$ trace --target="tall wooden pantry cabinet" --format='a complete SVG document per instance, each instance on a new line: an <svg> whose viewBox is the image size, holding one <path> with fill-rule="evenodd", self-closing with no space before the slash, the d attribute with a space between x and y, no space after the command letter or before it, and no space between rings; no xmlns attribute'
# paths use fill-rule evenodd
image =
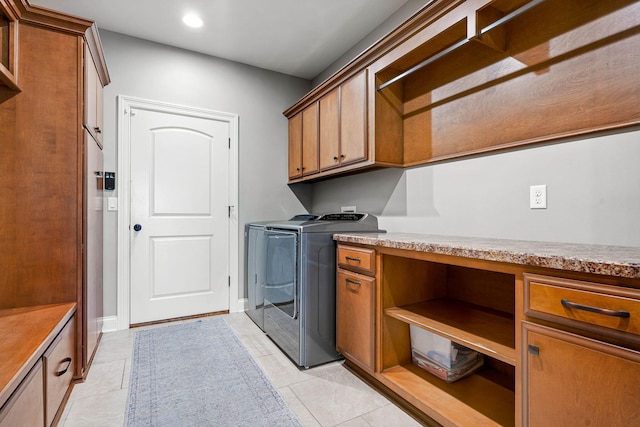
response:
<svg viewBox="0 0 640 427"><path fill-rule="evenodd" d="M9 357L3 361L4 374L0 375L0 426L10 409L9 400L19 400L19 389L30 389L24 384L31 377L40 378L33 374L39 363L44 366L44 407L47 425L55 417L58 401L48 396L47 361L56 373L72 371L71 379L81 380L86 376L101 334L102 304L102 222L103 200L102 127L102 88L110 82L97 30L93 22L31 5L27 0L0 0L0 355ZM56 355L56 345L62 338L70 344L71 352L60 360L47 360L47 355ZM9 342L14 346L10 351L2 346Z"/></svg>

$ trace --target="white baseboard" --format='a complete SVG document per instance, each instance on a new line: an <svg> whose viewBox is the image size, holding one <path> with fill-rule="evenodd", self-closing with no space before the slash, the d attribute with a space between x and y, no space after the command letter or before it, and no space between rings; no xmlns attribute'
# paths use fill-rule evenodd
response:
<svg viewBox="0 0 640 427"><path fill-rule="evenodd" d="M102 330L103 333L108 332L114 332L118 330L118 320L117 316L108 316L102 318L103 325Z"/></svg>
<svg viewBox="0 0 640 427"><path fill-rule="evenodd" d="M237 311L243 312L247 310L248 306L248 299L246 298L242 298L244 299L239 299L238 302L237 306L239 310Z"/></svg>

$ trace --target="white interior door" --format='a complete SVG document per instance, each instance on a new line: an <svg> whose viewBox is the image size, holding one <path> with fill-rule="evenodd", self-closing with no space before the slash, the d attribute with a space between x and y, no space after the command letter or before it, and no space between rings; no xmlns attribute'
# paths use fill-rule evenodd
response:
<svg viewBox="0 0 640 427"><path fill-rule="evenodd" d="M230 127L228 122L175 113L131 108L130 125L130 286L131 295L130 323L135 324L186 316L229 310L229 220L228 216L229 194L229 148Z"/></svg>

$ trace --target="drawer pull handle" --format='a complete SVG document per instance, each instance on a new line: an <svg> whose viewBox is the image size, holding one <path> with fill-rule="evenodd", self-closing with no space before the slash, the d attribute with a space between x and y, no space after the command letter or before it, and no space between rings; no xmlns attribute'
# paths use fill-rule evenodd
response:
<svg viewBox="0 0 640 427"><path fill-rule="evenodd" d="M61 376L65 374L68 370L70 367L72 362L72 358L68 357L64 359L63 359L61 363L66 363L66 365L63 370L55 372L56 377L57 376Z"/></svg>
<svg viewBox="0 0 640 427"><path fill-rule="evenodd" d="M360 261L361 263L361 259L360 258L356 258L348 256L347 256L344 258L348 261L354 261L359 263Z"/></svg>
<svg viewBox="0 0 640 427"><path fill-rule="evenodd" d="M624 318L629 318L631 314L627 311L623 310L614 310L595 307L579 304L564 299L560 301L565 308L581 310L609 316Z"/></svg>
<svg viewBox="0 0 640 427"><path fill-rule="evenodd" d="M345 279L347 283L359 286L362 284L360 283L362 282L358 281L348 278Z"/></svg>

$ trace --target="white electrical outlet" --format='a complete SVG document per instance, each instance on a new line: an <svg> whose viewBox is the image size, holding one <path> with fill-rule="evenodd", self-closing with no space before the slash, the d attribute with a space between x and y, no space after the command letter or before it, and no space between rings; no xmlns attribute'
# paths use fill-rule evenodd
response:
<svg viewBox="0 0 640 427"><path fill-rule="evenodd" d="M547 190L546 185L534 185L530 187L530 209L547 209Z"/></svg>
<svg viewBox="0 0 640 427"><path fill-rule="evenodd" d="M341 208L341 212L356 212L356 206L342 206Z"/></svg>

